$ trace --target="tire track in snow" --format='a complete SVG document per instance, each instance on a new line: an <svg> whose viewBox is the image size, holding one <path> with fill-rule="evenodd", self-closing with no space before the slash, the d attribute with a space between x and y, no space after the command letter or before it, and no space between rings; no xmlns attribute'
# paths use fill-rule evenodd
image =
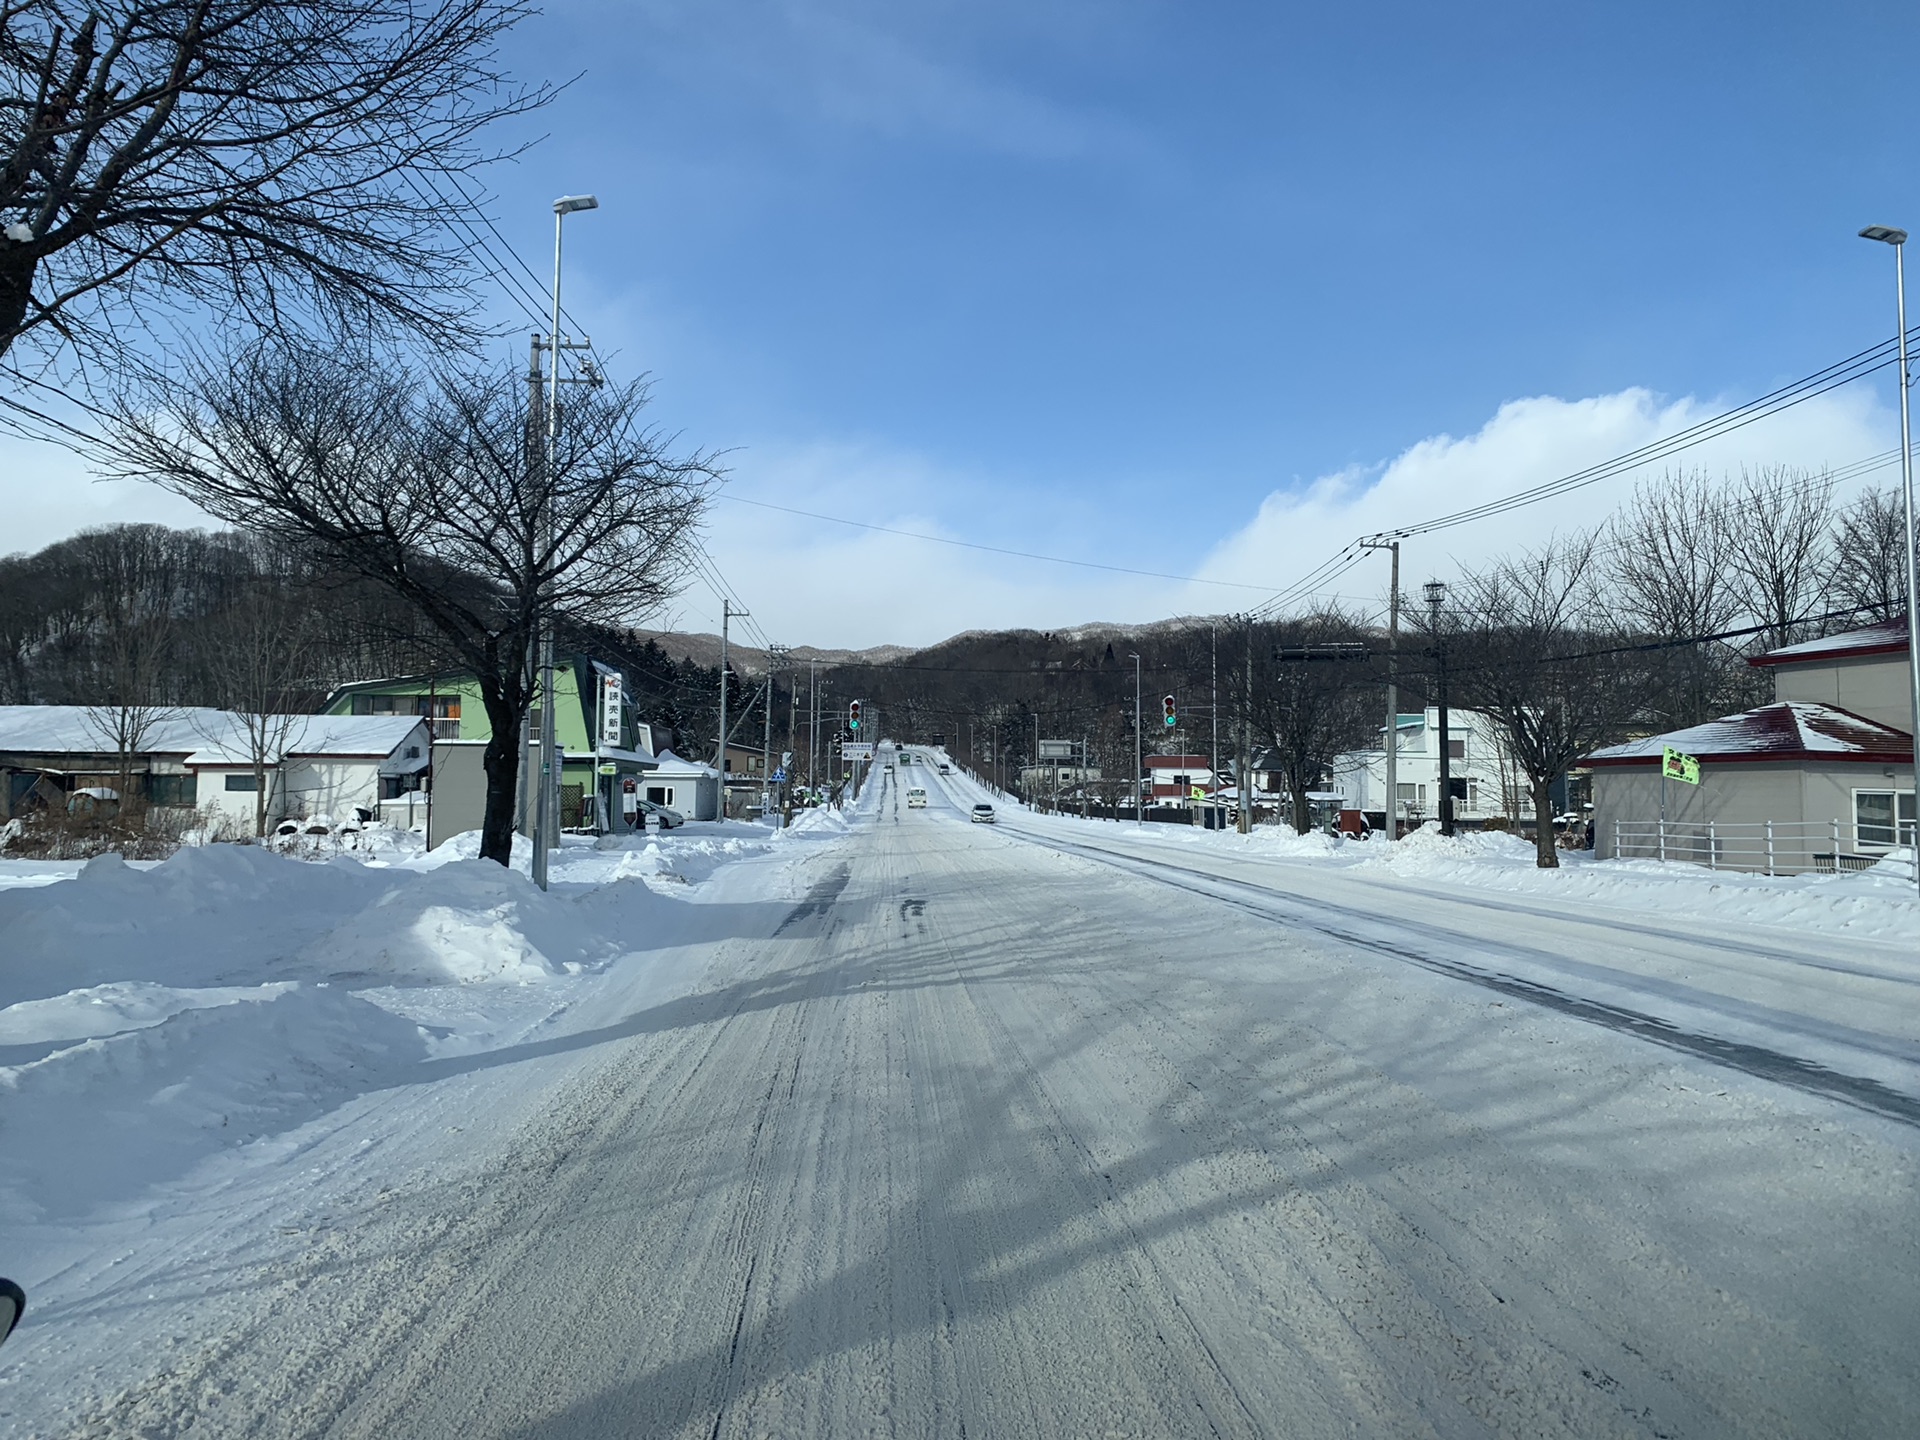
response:
<svg viewBox="0 0 1920 1440"><path fill-rule="evenodd" d="M1277 893L1263 886L1163 860L1144 860L1052 837L1012 831L1023 842L1088 859L1187 893L1195 893L1194 879L1208 887L1197 892L1273 923L1311 930L1340 942L1417 965L1421 968L1775 1083L1834 1100L1906 1125L1920 1127L1920 1099L1869 1077L1849 1074L1787 1052L1685 1028L1659 1016L1574 995L1549 985L1420 951L1405 944L1358 932L1356 922L1386 927L1385 922L1333 903ZM1541 955L1481 937L1437 931L1468 946L1566 966L1565 957ZM1823 1037L1854 1046L1873 1045L1875 1037L1804 1021L1808 1028L1827 1031ZM1907 1045L1879 1046L1893 1058L1910 1063L1920 1062ZM1175 871L1186 879L1174 880L1165 871Z"/></svg>

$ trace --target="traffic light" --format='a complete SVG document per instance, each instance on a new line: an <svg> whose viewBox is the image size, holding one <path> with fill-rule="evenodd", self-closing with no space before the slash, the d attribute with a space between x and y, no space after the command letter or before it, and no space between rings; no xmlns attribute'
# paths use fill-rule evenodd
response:
<svg viewBox="0 0 1920 1440"><path fill-rule="evenodd" d="M1168 694L1163 699L1163 717L1165 726L1169 728L1175 727L1177 723L1176 706L1175 696Z"/></svg>
<svg viewBox="0 0 1920 1440"><path fill-rule="evenodd" d="M849 703L849 730L856 733L860 730L862 702L857 699Z"/></svg>

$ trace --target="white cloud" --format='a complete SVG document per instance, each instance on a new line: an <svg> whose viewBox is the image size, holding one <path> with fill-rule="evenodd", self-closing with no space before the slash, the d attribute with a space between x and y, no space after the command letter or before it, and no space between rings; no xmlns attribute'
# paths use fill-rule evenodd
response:
<svg viewBox="0 0 1920 1440"><path fill-rule="evenodd" d="M965 531L933 516L966 516L994 486L876 446L752 447L734 457L736 490L749 497L900 529L1263 587L1253 590L1165 581L1041 563L817 522L722 501L713 510L708 546L773 639L824 645L929 643L970 628L1053 628L1096 620L1129 622L1242 609L1292 584L1358 536L1404 526L1529 488L1674 434L1726 408L1721 401L1662 401L1643 389L1579 400L1538 397L1509 402L1474 435L1432 437L1375 466L1355 467L1268 495L1248 521L1194 562L1177 559L1180 536L1142 513L1124 550L1087 553L1075 534L1008 527L1005 514ZM1600 523L1630 497L1636 482L1669 467L1737 474L1741 466L1841 467L1897 444L1895 421L1868 391L1831 393L1634 473L1491 519L1404 543L1403 587L1537 542L1551 532ZM1336 581L1329 593L1370 608L1387 590L1383 555ZM1855 483L1888 483L1892 470ZM705 626L691 608L682 623Z"/></svg>
<svg viewBox="0 0 1920 1440"><path fill-rule="evenodd" d="M1578 401L1539 396L1506 403L1478 432L1464 438L1442 435L1422 440L1377 470L1350 470L1268 496L1249 524L1217 546L1194 573L1210 578L1290 585L1353 538L1438 518L1569 475L1694 426L1729 407L1724 401L1663 400L1637 388ZM1628 474L1508 513L1403 542L1403 585L1536 544L1551 533L1600 523L1631 498L1636 485L1669 469L1701 469L1712 476L1738 475L1741 468L1771 465L1835 469L1897 446L1897 426L1868 390L1835 391ZM1386 593L1384 571L1373 583L1343 582L1342 592Z"/></svg>
<svg viewBox="0 0 1920 1440"><path fill-rule="evenodd" d="M948 471L922 456L872 443L750 446L729 456L736 494L907 531L1262 587L1235 589L1063 566L846 527L722 501L710 512L707 546L765 634L782 641L821 645L924 644L969 628L1054 628L1097 620L1130 622L1243 609L1293 582L1359 535L1396 528L1528 488L1674 433L1726 407L1692 398L1667 403L1639 389L1575 401L1538 397L1510 402L1471 436L1432 436L1373 466L1356 467L1269 494L1245 523L1201 555L1191 536L1142 513L1117 546L1089 548L1085 532L1026 523L997 477ZM207 517L155 486L92 480L82 461L60 448L0 436L0 551L32 550L89 526L136 519L206 527ZM1761 463L1836 468L1893 447L1895 419L1863 388L1818 398L1662 463L1722 473ZM1561 530L1602 521L1631 495L1635 479L1660 473L1657 463L1641 472L1482 522L1408 541L1403 548L1403 584L1408 588ZM1335 582L1336 593L1368 606L1385 594L1385 559L1381 556ZM698 585L667 613L684 629L717 629L719 602ZM1891 469L1858 483L1889 483Z"/></svg>

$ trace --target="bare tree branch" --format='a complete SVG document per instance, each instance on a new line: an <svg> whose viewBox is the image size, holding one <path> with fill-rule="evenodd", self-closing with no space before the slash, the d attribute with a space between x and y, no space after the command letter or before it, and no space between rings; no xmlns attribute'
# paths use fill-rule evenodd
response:
<svg viewBox="0 0 1920 1440"><path fill-rule="evenodd" d="M544 612L602 626L632 625L675 592L717 467L706 456L669 456L663 436L643 424L645 385L610 386L574 399L552 467L530 463L528 398L515 374L414 376L363 357L275 343L228 356L194 355L154 409L120 408L107 461L118 474L153 479L221 519L303 549L325 564L363 576L401 598L439 632L453 658L475 674L493 733L485 758L488 787L482 854L505 863L510 845L520 723L533 698L528 658Z"/></svg>
<svg viewBox="0 0 1920 1440"><path fill-rule="evenodd" d="M197 307L277 330L310 313L331 327L456 339L467 332L472 260L448 227L449 214L474 208L460 180L497 157L480 138L490 123L544 105L552 89L515 85L499 66L497 41L533 8L526 0L178 0L12 0L0 8L0 356L21 340L120 372L132 358L123 329L148 327L159 313Z"/></svg>

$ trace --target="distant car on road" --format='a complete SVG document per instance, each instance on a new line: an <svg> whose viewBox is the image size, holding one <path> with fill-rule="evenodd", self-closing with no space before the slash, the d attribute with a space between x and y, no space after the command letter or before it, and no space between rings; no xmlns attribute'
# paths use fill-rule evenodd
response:
<svg viewBox="0 0 1920 1440"><path fill-rule="evenodd" d="M983 802L975 804L972 808L971 819L974 823L995 823L995 814L992 805Z"/></svg>
<svg viewBox="0 0 1920 1440"><path fill-rule="evenodd" d="M925 789L917 786L907 789L906 794L908 808L926 808L928 803L927 793Z"/></svg>
<svg viewBox="0 0 1920 1440"><path fill-rule="evenodd" d="M951 775L951 770L948 763L943 762L938 765L938 774L943 777Z"/></svg>

